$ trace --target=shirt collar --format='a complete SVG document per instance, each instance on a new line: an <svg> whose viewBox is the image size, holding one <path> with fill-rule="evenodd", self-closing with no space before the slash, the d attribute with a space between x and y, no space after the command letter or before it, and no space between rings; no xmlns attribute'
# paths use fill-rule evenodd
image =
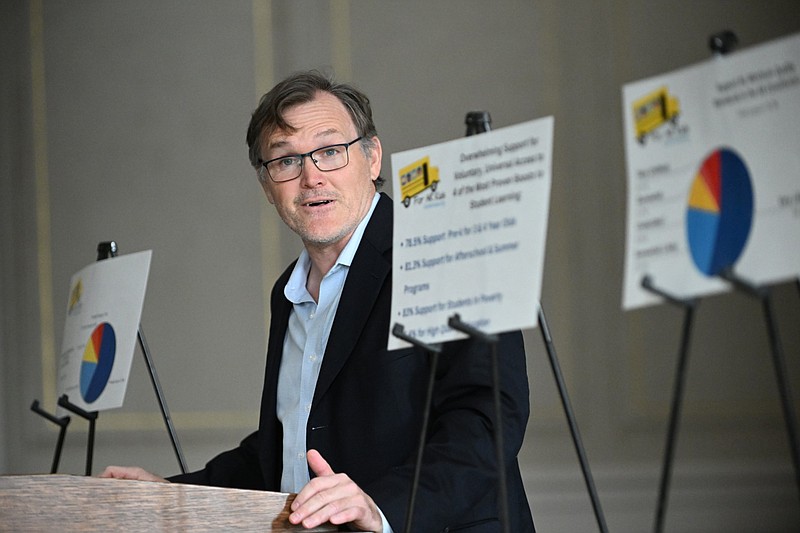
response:
<svg viewBox="0 0 800 533"><path fill-rule="evenodd" d="M307 250L303 249L284 289L284 294L292 303L300 303L313 300L306 288L306 282L311 263ZM325 277L341 266L349 268L352 262L368 223L380 198L380 194L376 192L373 198L371 206L367 214L360 222L334 265Z"/></svg>

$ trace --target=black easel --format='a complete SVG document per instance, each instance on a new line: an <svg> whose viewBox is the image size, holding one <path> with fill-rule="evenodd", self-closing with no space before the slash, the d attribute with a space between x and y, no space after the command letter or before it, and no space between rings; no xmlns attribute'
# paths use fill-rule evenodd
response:
<svg viewBox="0 0 800 533"><path fill-rule="evenodd" d="M423 349L431 356L429 377L423 413L423 418L416 457L414 474L410 494L405 529L405 533L411 533L412 529L413 516L421 469L424 447L427 436L427 432L434 388L436 370L438 365L438 358L441 351L441 347L424 343L406 334L403 326L399 324L395 324L392 331L393 335L400 339L410 343Z"/></svg>
<svg viewBox="0 0 800 533"><path fill-rule="evenodd" d="M187 470L185 461L169 412L147 344L140 324L137 332L137 336L157 398L161 412L171 440L172 445L178 460L181 472L185 474ZM58 405L82 417L89 421L89 432L87 444L86 471L86 476L92 476L92 464L96 421L98 417L98 411L88 412L70 402L67 395L62 395L58 401ZM38 400L34 400L31 410L60 426L60 430L53 461L50 473L56 473L61 454L67 426L70 421L69 417L56 417L40 408ZM113 241L107 241L98 243L97 252L97 261L117 257L117 244Z"/></svg>
<svg viewBox="0 0 800 533"><path fill-rule="evenodd" d="M93 453L95 437L95 428L98 415L97 411L88 412L76 405L70 402L66 394L58 398L58 405L89 421L87 444L87 450L85 468L85 476L92 476Z"/></svg>
<svg viewBox="0 0 800 533"><path fill-rule="evenodd" d="M184 475L187 471L186 463L172 422L166 402L144 334L141 324L139 324L137 334L138 342L143 354L147 368L159 405L160 410L182 473ZM97 259L98 261L116 257L117 253L117 246L115 241L107 241L98 243L97 252Z"/></svg>
<svg viewBox="0 0 800 533"><path fill-rule="evenodd" d="M92 476L92 471L93 454L95 435L95 426L98 415L97 411L91 412L87 412L69 401L67 394L60 396L57 402L58 406L64 408L85 419L89 422L85 468L85 476ZM31 410L52 422L59 425L60 429L50 473L53 474L57 473L59 463L67 428L70 421L70 416L57 417L47 412L40 407L38 400L34 400L31 406Z"/></svg>
<svg viewBox="0 0 800 533"><path fill-rule="evenodd" d="M554 344L549 329L541 302L539 302L537 315L539 327L551 366L572 437L599 529L603 533L608 531L604 516L580 435L576 419L573 412L556 354ZM468 112L465 120L467 127L466 136L491 131L491 118L487 111Z"/></svg>
<svg viewBox="0 0 800 533"><path fill-rule="evenodd" d="M663 298L668 302L684 309L684 317L667 433L654 528L656 533L663 531L674 451L674 445L677 436L688 357L688 348L694 314L698 301L694 299L682 299L656 287L649 276L645 276L641 283L643 288ZM755 285L735 275L731 269L720 272L719 277L729 282L734 288L759 299L762 305L782 408L795 474L795 480L800 496L800 456L797 425L792 400L792 396L787 376L787 372L779 335L772 310L769 287Z"/></svg>
<svg viewBox="0 0 800 533"><path fill-rule="evenodd" d="M55 474L57 473L67 428L70 422L70 416L57 417L43 410L40 406L38 400L34 400L31 406L31 410L48 420L56 424L60 428L53 459L50 474Z"/></svg>
<svg viewBox="0 0 800 533"><path fill-rule="evenodd" d="M450 327L482 341L490 346L492 359L492 373L495 427L494 432L498 476L499 494L500 520L504 533L510 533L506 475L503 446L499 370L497 362L496 344L498 340L498 336L484 333L461 321L459 315L455 314L447 321ZM411 489L407 514L405 532L410 533L412 529L413 515L429 421L430 410L435 383L435 378L441 346L424 343L406 334L403 325L395 323L391 333L398 338L423 349L431 356L430 369L425 402L423 409L423 418L416 457L414 474Z"/></svg>
<svg viewBox="0 0 800 533"><path fill-rule="evenodd" d="M566 387L556 355L555 349L541 302L538 308L538 323L548 356L568 423L575 448L578 455L580 464L599 529L603 533L607 533L608 529L596 490L578 428L576 419L569 400Z"/></svg>
<svg viewBox="0 0 800 533"><path fill-rule="evenodd" d="M669 419L668 429L662 466L654 527L654 531L658 533L662 532L666 509L667 497L671 480L672 464L674 456L674 443L677 435L681 409L688 357L688 350L694 314L697 304L697 299L683 299L672 295L654 286L651 276L645 276L641 282L643 288L663 298L668 302L683 309L684 315L678 359Z"/></svg>
<svg viewBox="0 0 800 533"><path fill-rule="evenodd" d="M650 276L646 276L640 281L643 288L663 298L668 302L684 309L684 317L665 448L661 474L654 527L656 533L662 533L666 509L674 451L674 444L677 436L688 357L688 348L694 314L698 301L694 298L686 299L675 296L655 286ZM761 300L786 427L795 474L795 479L800 496L800 457L797 426L785 364L776 324L772 311L769 287L757 286L735 275L732 269L728 268L717 275L737 289ZM708 44L714 56L722 56L732 51L738 45L738 39L734 32L725 30L710 36ZM800 277L796 282L800 290Z"/></svg>
<svg viewBox="0 0 800 533"><path fill-rule="evenodd" d="M485 333L462 321L459 314L455 314L447 320L450 327L484 343L489 347L492 366L492 381L494 412L494 434L498 481L499 501L501 522L505 532L509 532L510 523L508 503L507 484L503 443L503 431L502 408L500 393L501 386L499 372L497 349L497 343L500 339L495 335Z"/></svg>
<svg viewBox="0 0 800 533"><path fill-rule="evenodd" d="M800 496L800 443L790 387L787 377L787 371L779 334L771 303L771 292L769 286L758 286L747 280L736 275L731 267L720 273L720 277L731 283L737 289L760 300L764 316L774 367L790 449L795 475L795 480L798 490L798 496Z"/></svg>

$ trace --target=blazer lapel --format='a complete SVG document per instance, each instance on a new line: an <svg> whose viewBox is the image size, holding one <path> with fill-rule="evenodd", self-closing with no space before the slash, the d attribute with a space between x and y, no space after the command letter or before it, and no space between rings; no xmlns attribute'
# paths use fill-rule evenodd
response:
<svg viewBox="0 0 800 533"><path fill-rule="evenodd" d="M264 393L262 397L262 425L267 421L263 419L265 413L269 413L274 417L276 412L277 392L277 386L279 371L283 353L283 345L288 325L289 316L293 305L285 298L283 290L295 265L296 261L288 267L274 285L271 297L271 311L270 328L268 340L267 355L265 374Z"/></svg>
<svg viewBox="0 0 800 533"><path fill-rule="evenodd" d="M332 327L315 390L313 404L315 405L326 391L354 349L355 344L367 322L377 298L391 269L391 259L393 208L391 199L381 192L381 197L368 224L347 276L337 312Z"/></svg>

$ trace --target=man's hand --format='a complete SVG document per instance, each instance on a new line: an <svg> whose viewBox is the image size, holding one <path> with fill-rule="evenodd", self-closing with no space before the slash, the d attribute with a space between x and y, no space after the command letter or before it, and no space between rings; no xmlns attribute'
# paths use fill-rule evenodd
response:
<svg viewBox="0 0 800 533"><path fill-rule="evenodd" d="M99 476L101 478L111 478L158 482L168 482L166 479L148 472L139 467L108 466Z"/></svg>
<svg viewBox="0 0 800 533"><path fill-rule="evenodd" d="M316 475L297 495L291 506L292 514L288 517L292 524L301 524L308 529L327 522L336 525L348 523L364 531L382 531L382 519L377 507L372 499L345 474L336 474L317 450L308 450L307 457L309 466Z"/></svg>

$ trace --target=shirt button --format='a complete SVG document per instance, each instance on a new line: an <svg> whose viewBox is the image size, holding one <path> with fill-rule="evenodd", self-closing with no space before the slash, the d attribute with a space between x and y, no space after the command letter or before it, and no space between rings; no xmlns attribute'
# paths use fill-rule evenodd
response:
<svg viewBox="0 0 800 533"><path fill-rule="evenodd" d="M313 354L309 356L310 361L315 362L317 359L317 355L315 354Z"/></svg>
<svg viewBox="0 0 800 533"><path fill-rule="evenodd" d="M315 315L313 312L309 314L309 319L313 319Z"/></svg>
<svg viewBox="0 0 800 533"><path fill-rule="evenodd" d="M304 457L304 453L302 452L298 452L297 454L297 458L299 459L303 459Z"/></svg>

